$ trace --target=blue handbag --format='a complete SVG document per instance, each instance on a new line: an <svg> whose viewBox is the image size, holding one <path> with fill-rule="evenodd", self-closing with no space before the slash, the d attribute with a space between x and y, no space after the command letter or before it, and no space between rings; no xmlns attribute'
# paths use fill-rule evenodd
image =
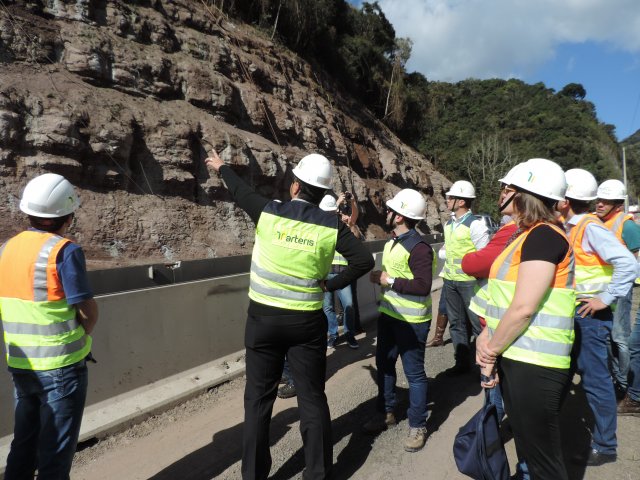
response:
<svg viewBox="0 0 640 480"><path fill-rule="evenodd" d="M485 388L485 404L459 431L454 441L453 453L458 470L462 473L476 480L509 480L510 476L509 464L502 439L499 430L499 423L495 406L489 400L489 390Z"/></svg>

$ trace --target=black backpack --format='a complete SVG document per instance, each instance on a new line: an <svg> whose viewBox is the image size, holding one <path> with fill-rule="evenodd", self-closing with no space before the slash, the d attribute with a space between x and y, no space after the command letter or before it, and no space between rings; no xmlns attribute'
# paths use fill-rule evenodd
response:
<svg viewBox="0 0 640 480"><path fill-rule="evenodd" d="M489 390L485 388L485 404L459 431L455 439L453 447L453 453L458 470L462 473L476 480L509 480L510 474L508 461L499 429L499 423L495 406L489 402Z"/></svg>

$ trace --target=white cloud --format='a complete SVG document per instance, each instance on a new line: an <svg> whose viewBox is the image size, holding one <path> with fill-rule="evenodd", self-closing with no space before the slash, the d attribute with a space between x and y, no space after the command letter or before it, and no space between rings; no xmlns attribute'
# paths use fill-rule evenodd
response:
<svg viewBox="0 0 640 480"><path fill-rule="evenodd" d="M553 57L556 47L564 43L599 42L623 51L640 53L640 2L636 0L378 0L381 8L394 27L398 37L410 37L414 43L412 55L406 69L423 73L431 80L458 81L467 78L493 78L524 77Z"/></svg>

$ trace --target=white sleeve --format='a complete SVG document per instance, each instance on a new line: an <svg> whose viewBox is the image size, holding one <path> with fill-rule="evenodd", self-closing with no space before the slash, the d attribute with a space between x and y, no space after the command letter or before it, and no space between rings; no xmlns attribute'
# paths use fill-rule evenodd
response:
<svg viewBox="0 0 640 480"><path fill-rule="evenodd" d="M489 232L487 227L484 221L480 220L474 220L470 225L470 233L471 239L477 250L484 248L489 242Z"/></svg>

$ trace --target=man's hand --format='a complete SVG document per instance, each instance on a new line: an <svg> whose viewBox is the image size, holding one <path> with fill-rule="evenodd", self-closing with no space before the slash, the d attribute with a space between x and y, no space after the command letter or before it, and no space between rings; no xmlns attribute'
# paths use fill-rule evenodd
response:
<svg viewBox="0 0 640 480"><path fill-rule="evenodd" d="M372 283L382 285L380 286L385 287L389 286L388 280L390 277L387 273L383 271L376 270L371 272L370 273L370 280Z"/></svg>
<svg viewBox="0 0 640 480"><path fill-rule="evenodd" d="M496 366L495 364L489 365L481 368L481 386L484 388L488 388L490 389L496 387L499 382L499 378Z"/></svg>
<svg viewBox="0 0 640 480"><path fill-rule="evenodd" d="M581 301L581 305L577 312L581 317L591 316L596 312L605 309L609 306L596 297L595 297Z"/></svg>
<svg viewBox="0 0 640 480"><path fill-rule="evenodd" d="M218 153L214 150L212 150L209 157L205 159L205 164L206 164L208 168L212 169L218 172L221 167L221 166L225 165L224 161L219 157Z"/></svg>

